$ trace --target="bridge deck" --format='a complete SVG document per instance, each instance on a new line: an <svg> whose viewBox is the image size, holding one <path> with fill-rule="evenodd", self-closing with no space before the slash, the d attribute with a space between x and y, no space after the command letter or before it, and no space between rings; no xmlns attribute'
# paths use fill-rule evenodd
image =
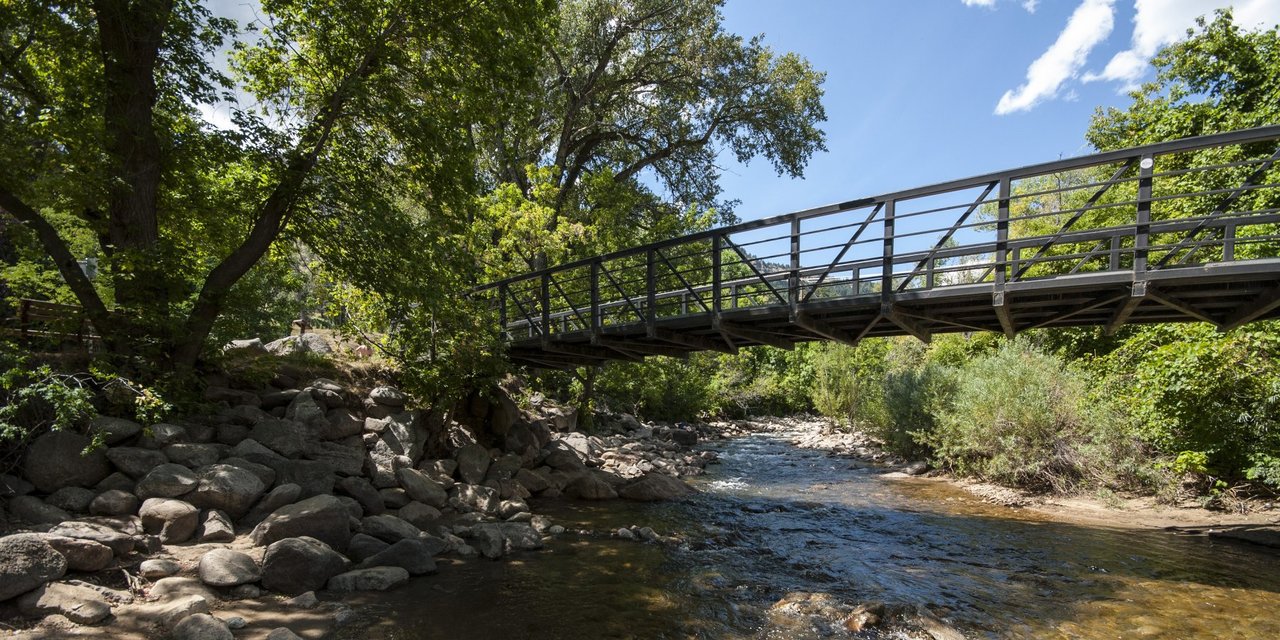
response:
<svg viewBox="0 0 1280 640"><path fill-rule="evenodd" d="M828 206L690 235L509 278L480 288L497 307L513 360L533 366L559 368L703 350L730 352L744 346L767 344L786 348L801 341L834 340L853 344L866 337L912 335L927 341L934 333L973 331L1017 332L1042 327L1103 326L1112 331L1127 323L1208 321L1225 330L1280 314L1280 125L1068 159Z"/></svg>

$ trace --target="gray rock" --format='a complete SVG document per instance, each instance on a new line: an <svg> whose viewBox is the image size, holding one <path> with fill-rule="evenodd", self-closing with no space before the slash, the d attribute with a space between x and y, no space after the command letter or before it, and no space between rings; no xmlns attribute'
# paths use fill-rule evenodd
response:
<svg viewBox="0 0 1280 640"><path fill-rule="evenodd" d="M173 576L181 570L181 566L175 561L168 559L149 559L142 562L139 567L139 572L142 577L152 580Z"/></svg>
<svg viewBox="0 0 1280 640"><path fill-rule="evenodd" d="M435 573L437 569L436 563L428 546L419 540L400 540L362 561L357 568L366 568L384 566L391 566L403 568L411 575L423 575Z"/></svg>
<svg viewBox="0 0 1280 640"><path fill-rule="evenodd" d="M586 500L600 500L613 499L619 496L610 484L593 473L583 473L565 486L564 494L570 497Z"/></svg>
<svg viewBox="0 0 1280 640"><path fill-rule="evenodd" d="M488 450L483 446L476 444L471 444L458 449L455 455L458 465L458 474L463 482L469 484L479 484L483 482L491 461Z"/></svg>
<svg viewBox="0 0 1280 640"><path fill-rule="evenodd" d="M666 474L653 472L646 475L637 481L623 487L618 493L622 498L639 501L661 501L677 499L696 493L695 489L679 479Z"/></svg>
<svg viewBox="0 0 1280 640"><path fill-rule="evenodd" d="M248 470L226 464L216 464L199 469L199 483L194 492L187 496L191 503L203 508L224 510L233 518L243 517L263 493L265 487L260 478Z"/></svg>
<svg viewBox="0 0 1280 640"><path fill-rule="evenodd" d="M329 426L327 415L327 409L317 397L322 391L309 389L303 391L295 396L286 409L285 418L302 426L311 433L318 434L327 430Z"/></svg>
<svg viewBox="0 0 1280 640"><path fill-rule="evenodd" d="M508 552L515 550L533 550L543 547L541 537L531 525L524 523L493 523L491 524L477 524L472 527L473 543L478 542L477 549L485 556L491 558L497 558Z"/></svg>
<svg viewBox="0 0 1280 640"><path fill-rule="evenodd" d="M95 485L94 489L100 492L115 490L123 491L127 493L133 493L136 485L133 479L118 471L112 473L106 478Z"/></svg>
<svg viewBox="0 0 1280 640"><path fill-rule="evenodd" d="M372 389L367 397L374 402L389 407L402 407L406 404L407 398L405 394L396 388L387 386L380 386Z"/></svg>
<svg viewBox="0 0 1280 640"><path fill-rule="evenodd" d="M378 492L384 503L387 508L396 509L404 507L412 501L403 489L398 487L389 488L379 489Z"/></svg>
<svg viewBox="0 0 1280 640"><path fill-rule="evenodd" d="M573 473L584 471L586 467L579 453L571 447L557 440L546 447L547 454L542 463L557 470Z"/></svg>
<svg viewBox="0 0 1280 640"><path fill-rule="evenodd" d="M353 447L333 442L315 442L309 447L304 457L310 460L322 462L329 466L331 472L349 476L358 476L362 474L365 460L365 451L363 446Z"/></svg>
<svg viewBox="0 0 1280 640"><path fill-rule="evenodd" d="M169 461L194 469L214 464L230 449L226 445L212 444L176 443L164 447L162 451Z"/></svg>
<svg viewBox="0 0 1280 640"><path fill-rule="evenodd" d="M280 454L265 446L252 438L248 438L236 444L229 453L229 457L236 457L260 464L266 464L268 461L281 458Z"/></svg>
<svg viewBox="0 0 1280 640"><path fill-rule="evenodd" d="M262 572L252 558L247 554L229 549L213 549L201 556L198 567L199 578L204 584L216 587L230 587L259 581L262 576Z"/></svg>
<svg viewBox="0 0 1280 640"><path fill-rule="evenodd" d="M253 530L251 537L256 546L268 545L283 539L301 536L309 536L340 550L345 549L351 537L348 512L340 499L330 495L320 495L277 509Z"/></svg>
<svg viewBox="0 0 1280 640"><path fill-rule="evenodd" d="M161 498L149 498L143 502L139 512L143 526L147 533L159 536L162 543L171 544L183 542L191 538L199 523L199 510L191 504L180 500Z"/></svg>
<svg viewBox="0 0 1280 640"><path fill-rule="evenodd" d="M448 504L448 495L444 488L429 477L426 473L410 468L402 468L395 472L400 484L411 499L438 508Z"/></svg>
<svg viewBox="0 0 1280 640"><path fill-rule="evenodd" d="M265 640L305 640L287 628L283 627L279 627L271 631L265 638Z"/></svg>
<svg viewBox="0 0 1280 640"><path fill-rule="evenodd" d="M335 485L336 490L357 500L362 507L364 513L371 515L377 515L385 512L385 505L381 495L368 481L360 477L344 477L338 479Z"/></svg>
<svg viewBox="0 0 1280 640"><path fill-rule="evenodd" d="M92 443L86 436L68 431L50 431L36 438L28 447L23 465L24 476L42 492L51 493L66 486L87 487L92 486L106 477L112 472L104 452L100 449L84 455L84 451Z"/></svg>
<svg viewBox="0 0 1280 640"><path fill-rule="evenodd" d="M509 499L500 502L497 513L498 517L505 519L511 518L522 513L529 513L529 505L522 499Z"/></svg>
<svg viewBox="0 0 1280 640"><path fill-rule="evenodd" d="M494 481L511 480L522 467L523 462L520 456L513 454L507 454L493 461L484 477L485 482Z"/></svg>
<svg viewBox="0 0 1280 640"><path fill-rule="evenodd" d="M221 464L233 466L249 471L258 477L262 482L265 487L270 487L276 484L276 473L274 469L269 466L250 461L240 457L229 457L222 460ZM278 458L273 457L269 460L275 460Z"/></svg>
<svg viewBox="0 0 1280 640"><path fill-rule="evenodd" d="M296 502L301 498L302 490L298 484L288 483L277 486L261 498L244 519L244 523L257 525L279 508Z"/></svg>
<svg viewBox="0 0 1280 640"><path fill-rule="evenodd" d="M161 599L167 599L191 596L199 596L211 603L217 602L218 598L214 592L197 578L180 576L162 578L152 585L149 593L153 597Z"/></svg>
<svg viewBox="0 0 1280 640"><path fill-rule="evenodd" d="M88 517L78 520L68 521L55 525L49 529L48 534L95 541L110 547L116 556L125 556L136 548L143 531L139 518Z"/></svg>
<svg viewBox="0 0 1280 640"><path fill-rule="evenodd" d="M166 463L155 467L138 481L135 490L136 494L142 499L155 498L175 498L183 496L195 490L200 481L193 471L184 466L171 463Z"/></svg>
<svg viewBox="0 0 1280 640"><path fill-rule="evenodd" d="M291 355L297 353L313 353L324 355L332 353L332 347L324 337L314 333L310 333L297 336L289 336L268 343L263 347L270 353L281 356Z"/></svg>
<svg viewBox="0 0 1280 640"><path fill-rule="evenodd" d="M407 582L410 576L409 572L399 566L379 566L375 567L354 570L334 576L327 582L327 587L330 591L339 592L368 591L384 591Z"/></svg>
<svg viewBox="0 0 1280 640"><path fill-rule="evenodd" d="M105 491L93 498L89 506L89 512L93 515L119 516L136 514L141 502L138 497L125 491L113 489Z"/></svg>
<svg viewBox="0 0 1280 640"><path fill-rule="evenodd" d="M496 514L500 504L500 499L498 491L486 486L466 484L455 485L456 496L461 503L474 510L488 514Z"/></svg>
<svg viewBox="0 0 1280 640"><path fill-rule="evenodd" d="M366 517L361 520L361 528L362 532L390 543L405 539L416 540L421 535L421 531L413 525L390 514L381 514Z"/></svg>
<svg viewBox="0 0 1280 640"><path fill-rule="evenodd" d="M336 408L328 411L325 416L325 424L316 431L318 437L324 440L338 440L362 433L364 426L364 419L357 414L345 408Z"/></svg>
<svg viewBox="0 0 1280 640"><path fill-rule="evenodd" d="M197 532L197 537L201 543L230 542L235 539L235 534L231 519L226 513L219 510L208 510Z"/></svg>
<svg viewBox="0 0 1280 640"><path fill-rule="evenodd" d="M362 533L358 533L353 535L346 552L349 557L358 562L361 562L373 556L390 547L390 544L379 539Z"/></svg>
<svg viewBox="0 0 1280 640"><path fill-rule="evenodd" d="M260 398L254 393L232 389L226 387L210 386L205 389L203 396L204 400L211 402L225 402L232 405L260 405Z"/></svg>
<svg viewBox="0 0 1280 640"><path fill-rule="evenodd" d="M365 466L366 474L376 488L380 489L393 487L397 486L398 481L395 476L395 470L406 465L397 463L399 455L393 451L390 445L382 439L383 434L376 437L374 441L368 448Z"/></svg>
<svg viewBox="0 0 1280 640"><path fill-rule="evenodd" d="M166 628L171 628L188 617L202 613L208 613L211 600L199 595L178 596L158 602L136 605L129 608L128 613L131 619L147 624L156 625Z"/></svg>
<svg viewBox="0 0 1280 640"><path fill-rule="evenodd" d="M271 415L258 406L241 404L227 408L219 412L218 417L219 419L231 424L250 427L264 420L271 418ZM236 441L224 443L230 445L234 445Z"/></svg>
<svg viewBox="0 0 1280 640"><path fill-rule="evenodd" d="M101 436L103 442L110 447L137 435L142 432L142 425L130 420L107 416L98 416L92 420L89 426L89 433Z"/></svg>
<svg viewBox="0 0 1280 640"><path fill-rule="evenodd" d="M280 484L291 483L299 485L302 490L302 496L307 497L332 494L336 478L331 468L327 463L309 460L293 460L277 459L267 462L276 473L276 481Z"/></svg>
<svg viewBox="0 0 1280 640"><path fill-rule="evenodd" d="M442 514L440 510L434 507L417 502L412 502L399 509L396 515L401 519L423 530L436 524Z"/></svg>
<svg viewBox="0 0 1280 640"><path fill-rule="evenodd" d="M49 615L61 615L78 624L95 624L110 615L112 609L100 593L90 588L63 583L50 583L41 586L19 598L17 602L19 610L25 615L31 617L41 617Z"/></svg>
<svg viewBox="0 0 1280 640"><path fill-rule="evenodd" d="M262 408L269 410L281 407L287 407L292 401L301 391L298 389L284 389L284 390L268 392L261 395L262 404Z"/></svg>
<svg viewBox="0 0 1280 640"><path fill-rule="evenodd" d="M48 504L34 496L24 495L9 499L8 506L12 516L21 521L33 524L54 524L72 519L71 515L64 510Z"/></svg>
<svg viewBox="0 0 1280 640"><path fill-rule="evenodd" d="M548 488L550 484L545 478L527 469L522 468L515 474L514 479L532 493L537 493Z"/></svg>
<svg viewBox="0 0 1280 640"><path fill-rule="evenodd" d="M230 446L234 446L248 437L250 430L250 426L240 424L228 423L217 425L215 436L216 442ZM268 414L267 419L271 418Z"/></svg>
<svg viewBox="0 0 1280 640"><path fill-rule="evenodd" d="M391 416L387 420L386 429L381 435L382 439L394 453L409 457L411 466L421 459L425 448L428 436L425 416L418 412L405 411Z"/></svg>
<svg viewBox="0 0 1280 640"><path fill-rule="evenodd" d="M91 490L80 487L64 487L50 494L45 500L46 504L74 513L86 513L89 506L96 494Z"/></svg>
<svg viewBox="0 0 1280 640"><path fill-rule="evenodd" d="M35 489L34 485L16 476L8 474L0 474L0 497L7 498L29 494Z"/></svg>
<svg viewBox="0 0 1280 640"><path fill-rule="evenodd" d="M17 534L0 538L0 601L4 601L37 588L44 583L59 579L65 574L68 568L68 560L46 541L44 536L37 534Z"/></svg>
<svg viewBox="0 0 1280 640"><path fill-rule="evenodd" d="M234 640L234 636L228 625L221 620L207 613L196 613L183 619L175 625L171 637L175 640Z"/></svg>
<svg viewBox="0 0 1280 640"><path fill-rule="evenodd" d="M347 496L336 496L346 508L349 515L357 521L365 516L363 508L356 500ZM356 529L356 527L353 523L352 529Z"/></svg>
<svg viewBox="0 0 1280 640"><path fill-rule="evenodd" d="M141 478L148 474L152 469L169 461L166 455L159 451L134 447L115 447L107 450L105 454L108 459L115 468L132 478L136 479Z"/></svg>
<svg viewBox="0 0 1280 640"><path fill-rule="evenodd" d="M111 548L96 541L62 536L51 535L44 538L52 547L66 558L68 569L74 571L91 572L103 569L113 560L114 554Z"/></svg>
<svg viewBox="0 0 1280 640"><path fill-rule="evenodd" d="M290 420L271 419L263 421L254 426L250 432L250 438L282 456L289 458L296 458L302 456L308 445L308 441L311 436L307 426L303 423Z"/></svg>
<svg viewBox="0 0 1280 640"><path fill-rule="evenodd" d="M166 423L158 423L151 426L147 431L142 443L145 446L160 448L173 444L190 440L187 429L183 426Z"/></svg>
<svg viewBox="0 0 1280 640"><path fill-rule="evenodd" d="M269 589L292 595L323 588L330 578L344 571L348 565L347 559L321 541L308 537L292 537L273 542L267 547L262 566L262 585Z"/></svg>

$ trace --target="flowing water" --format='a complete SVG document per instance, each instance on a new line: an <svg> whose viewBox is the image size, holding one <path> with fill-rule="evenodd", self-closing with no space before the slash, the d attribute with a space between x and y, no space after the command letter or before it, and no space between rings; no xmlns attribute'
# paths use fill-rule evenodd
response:
<svg viewBox="0 0 1280 640"><path fill-rule="evenodd" d="M987 504L948 484L916 479L883 477L882 470L861 462L794 447L779 435L761 434L706 445L721 452L721 462L693 481L703 492L689 503L667 504L541 502L533 506L567 528L606 531L629 525L650 526L662 534L679 534L683 544L647 544L595 536L564 535L541 552L522 554L500 562L474 560L443 565L439 574L390 593L365 596L359 603L364 624L344 630L343 637L412 639L627 638L818 638L834 633L820 618L792 617L770 612L770 606L789 595L814 592L835 603L888 603L890 619L856 637L930 638L928 633L903 621L925 614L970 637L1091 638L1280 638L1280 558L1274 550L1242 543L1049 521L1029 512Z"/></svg>

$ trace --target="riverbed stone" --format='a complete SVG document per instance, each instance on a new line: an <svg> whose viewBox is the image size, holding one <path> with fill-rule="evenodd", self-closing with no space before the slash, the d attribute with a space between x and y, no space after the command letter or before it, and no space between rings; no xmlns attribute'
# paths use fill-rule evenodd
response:
<svg viewBox="0 0 1280 640"><path fill-rule="evenodd" d="M94 624L106 618L111 612L110 606L99 592L86 587L63 583L53 582L41 586L17 599L18 609L25 615L31 617L41 617L49 615L61 615L78 624Z"/></svg>
<svg viewBox="0 0 1280 640"><path fill-rule="evenodd" d="M111 474L94 486L94 489L100 492L112 490L117 490L129 493L133 493L135 489L136 483L132 478L118 471Z"/></svg>
<svg viewBox="0 0 1280 640"><path fill-rule="evenodd" d="M401 390L388 386L380 386L372 389L369 393L368 398L373 401L379 404L390 407L403 407L406 403L407 397Z"/></svg>
<svg viewBox="0 0 1280 640"><path fill-rule="evenodd" d="M400 468L396 473L398 480L410 498L419 502L438 508L448 504L448 495L444 488L433 480L424 472L410 468Z"/></svg>
<svg viewBox="0 0 1280 640"><path fill-rule="evenodd" d="M7 505L13 516L22 521L32 524L55 524L71 519L72 515L60 508L47 504L35 496L24 495L10 498Z"/></svg>
<svg viewBox="0 0 1280 640"><path fill-rule="evenodd" d="M301 456L307 447L310 434L307 426L303 423L292 420L271 419L262 421L253 427L250 433L250 438L285 458L296 458ZM299 398L305 397L300 394Z"/></svg>
<svg viewBox="0 0 1280 640"><path fill-rule="evenodd" d="M139 423L127 419L102 415L98 415L90 423L88 432L92 435L99 435L105 445L112 446L129 439L141 433L143 429Z"/></svg>
<svg viewBox="0 0 1280 640"><path fill-rule="evenodd" d="M369 481L362 477L353 476L339 478L335 484L335 488L338 492L351 497L360 503L365 514L372 515L377 515L385 512L385 504L382 496Z"/></svg>
<svg viewBox="0 0 1280 640"><path fill-rule="evenodd" d="M175 575L181 571L181 567L178 563L171 559L165 558L154 558L143 561L139 566L139 572L141 576L147 579L152 580L168 577Z"/></svg>
<svg viewBox="0 0 1280 640"><path fill-rule="evenodd" d="M145 436L139 442L140 446L155 448L162 448L171 444L189 441L190 435L184 426L168 423L155 423L149 428Z"/></svg>
<svg viewBox="0 0 1280 640"><path fill-rule="evenodd" d="M454 489L458 501L467 508L473 510L488 514L496 514L500 504L500 496L498 491L490 487L480 485L464 484L458 484Z"/></svg>
<svg viewBox="0 0 1280 640"><path fill-rule="evenodd" d="M194 505L181 500L162 498L150 498L144 501L139 511L143 526L147 533L159 536L162 543L171 544L183 542L191 538L199 523L198 517L199 511Z"/></svg>
<svg viewBox="0 0 1280 640"><path fill-rule="evenodd" d="M197 531L197 537L201 543L232 542L235 538L235 532L230 516L221 510L209 510L205 514Z"/></svg>
<svg viewBox="0 0 1280 640"><path fill-rule="evenodd" d="M602 500L618 498L618 495L612 485L594 473L583 473L566 485L564 489L564 494L570 497L586 500Z"/></svg>
<svg viewBox="0 0 1280 640"><path fill-rule="evenodd" d="M409 572L402 567L394 566L379 566L369 568L352 570L332 577L327 584L328 590L336 592L373 591L384 591L407 582L410 577Z"/></svg>
<svg viewBox="0 0 1280 640"><path fill-rule="evenodd" d="M297 502L302 497L302 489L298 484L286 483L275 487L265 494L242 520L244 525L256 525L264 520L273 512L281 507Z"/></svg>
<svg viewBox="0 0 1280 640"><path fill-rule="evenodd" d="M91 487L111 473L111 467L102 449L97 449L87 454L83 453L92 443L87 436L65 430L47 432L36 438L27 449L23 465L24 476L40 491L50 493L67 486Z"/></svg>
<svg viewBox="0 0 1280 640"><path fill-rule="evenodd" d="M175 498L183 496L196 489L199 479L193 471L184 466L171 463L165 463L155 467L138 482L134 492L142 499L157 498Z"/></svg>
<svg viewBox="0 0 1280 640"><path fill-rule="evenodd" d="M140 505L140 499L131 493L122 490L112 489L103 492L93 498L89 506L89 513L93 515L117 516L130 515L136 513Z"/></svg>
<svg viewBox="0 0 1280 640"><path fill-rule="evenodd" d="M345 476L360 476L363 471L365 456L365 448L361 445L355 447L336 442L323 441L312 443L305 454L306 459L325 463L331 472L341 474Z"/></svg>
<svg viewBox="0 0 1280 640"><path fill-rule="evenodd" d="M662 501L678 499L696 493L695 489L676 477L661 473L652 472L637 481L625 486L618 493L623 498L638 501Z"/></svg>
<svg viewBox="0 0 1280 640"><path fill-rule="evenodd" d="M105 455L114 467L134 479L142 478L156 467L169 462L167 456L160 451L136 447L114 447L107 450Z"/></svg>
<svg viewBox="0 0 1280 640"><path fill-rule="evenodd" d="M234 640L234 636L227 623L207 613L196 613L183 619L175 625L172 634L173 640Z"/></svg>
<svg viewBox="0 0 1280 640"><path fill-rule="evenodd" d="M50 495L45 499L45 503L72 513L85 513L96 494L92 490L81 487L63 487Z"/></svg>
<svg viewBox="0 0 1280 640"><path fill-rule="evenodd" d="M361 562L373 556L390 547L390 544L372 536L362 533L358 533L353 535L346 552L349 557L357 562Z"/></svg>
<svg viewBox="0 0 1280 640"><path fill-rule="evenodd" d="M478 444L471 444L459 448L455 455L458 465L458 475L463 482L469 484L479 484L483 482L487 471L492 461L486 448Z"/></svg>
<svg viewBox="0 0 1280 640"><path fill-rule="evenodd" d="M361 531L366 534L393 544L402 539L416 539L420 536L421 532L417 527L395 516L388 514L381 514L366 517L361 520Z"/></svg>
<svg viewBox="0 0 1280 640"><path fill-rule="evenodd" d="M90 572L101 570L110 564L114 557L114 553L111 548L101 543L91 540L53 535L48 535L45 539L52 547L66 558L68 569L73 571Z"/></svg>
<svg viewBox="0 0 1280 640"><path fill-rule="evenodd" d="M537 493L548 488L550 484L546 479L530 470L523 468L516 472L514 479L524 487L531 493Z"/></svg>
<svg viewBox="0 0 1280 640"><path fill-rule="evenodd" d="M265 488L261 479L250 471L232 465L216 464L200 468L198 485L194 491L186 497L191 503L202 508L223 510L233 518L238 518L246 514L262 494Z"/></svg>
<svg viewBox="0 0 1280 640"><path fill-rule="evenodd" d="M396 514L399 518L423 530L434 525L442 516L441 511L434 507L418 502L414 501L400 508Z"/></svg>
<svg viewBox="0 0 1280 640"><path fill-rule="evenodd" d="M97 516L62 522L48 529L48 534L95 541L110 547L115 555L123 557L136 548L144 531L139 518L120 518Z"/></svg>
<svg viewBox="0 0 1280 640"><path fill-rule="evenodd" d="M40 534L17 534L0 538L0 602L34 589L47 582L61 578L68 570L68 561Z"/></svg>
<svg viewBox="0 0 1280 640"><path fill-rule="evenodd" d="M344 571L349 563L347 559L320 540L308 537L294 537L275 541L267 547L262 566L262 586L291 596L323 588L330 578Z"/></svg>
<svg viewBox="0 0 1280 640"><path fill-rule="evenodd" d="M309 536L337 549L345 549L351 537L349 522L350 515L341 500L332 495L320 495L278 508L252 531L251 538L256 546L268 545L283 539L301 536Z"/></svg>
<svg viewBox="0 0 1280 640"><path fill-rule="evenodd" d="M430 548L419 540L406 540L398 541L360 562L357 568L364 568L384 566L393 566L403 568L411 575L415 576L436 573L437 567Z"/></svg>
<svg viewBox="0 0 1280 640"><path fill-rule="evenodd" d="M196 469L216 463L231 448L225 445L206 443L175 443L161 449L170 462L177 463L192 469Z"/></svg>
<svg viewBox="0 0 1280 640"><path fill-rule="evenodd" d="M230 587L248 583L257 582L262 576L262 572L251 556L241 552L225 548L209 550L199 560L198 571L200 579L205 584L216 587Z"/></svg>
<svg viewBox="0 0 1280 640"><path fill-rule="evenodd" d="M332 494L336 481L336 477L330 465L324 462L309 460L289 460L280 459L267 463L276 471L278 484L291 483L301 486L303 497Z"/></svg>

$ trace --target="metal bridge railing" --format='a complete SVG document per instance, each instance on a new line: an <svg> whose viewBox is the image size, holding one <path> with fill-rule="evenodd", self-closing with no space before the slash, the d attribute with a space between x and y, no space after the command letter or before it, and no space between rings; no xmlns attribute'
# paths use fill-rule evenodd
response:
<svg viewBox="0 0 1280 640"><path fill-rule="evenodd" d="M661 320L702 315L716 317L729 310L786 308L797 318L809 306L843 300L894 302L899 297L923 291L979 286L990 288L998 314L1006 288L1100 272L1130 272L1135 282L1154 272L1280 257L1280 126L1268 126L1056 161L816 208L693 234L512 277L478 288L495 303L510 341L548 341L563 335L639 325L653 334Z"/></svg>

